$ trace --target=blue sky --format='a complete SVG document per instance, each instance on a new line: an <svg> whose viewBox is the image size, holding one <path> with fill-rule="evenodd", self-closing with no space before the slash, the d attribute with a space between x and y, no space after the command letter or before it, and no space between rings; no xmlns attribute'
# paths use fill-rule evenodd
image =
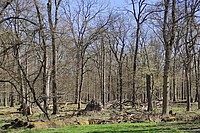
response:
<svg viewBox="0 0 200 133"><path fill-rule="evenodd" d="M108 0L112 7L116 8L119 7L126 7L127 6L129 1L132 1L130 0Z"/></svg>
<svg viewBox="0 0 200 133"><path fill-rule="evenodd" d="M132 0L108 0L112 7L117 8L117 7L124 8L122 7L127 7L129 3L130 5L131 1ZM146 2L154 2L158 0L156 0L146 0Z"/></svg>

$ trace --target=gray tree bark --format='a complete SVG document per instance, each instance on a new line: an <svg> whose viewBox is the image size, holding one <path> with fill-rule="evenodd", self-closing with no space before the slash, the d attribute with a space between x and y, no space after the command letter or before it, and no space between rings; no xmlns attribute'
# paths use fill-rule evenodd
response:
<svg viewBox="0 0 200 133"><path fill-rule="evenodd" d="M146 87L147 93L148 107L148 111L152 111L152 101L151 88L151 76L147 74L146 77Z"/></svg>

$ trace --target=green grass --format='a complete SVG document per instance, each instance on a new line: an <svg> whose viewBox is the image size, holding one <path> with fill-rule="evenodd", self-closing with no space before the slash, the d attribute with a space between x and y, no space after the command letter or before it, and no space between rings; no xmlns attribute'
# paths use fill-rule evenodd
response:
<svg viewBox="0 0 200 133"><path fill-rule="evenodd" d="M200 131L200 127L199 123L175 123L177 122L170 123L166 123L163 122L159 123L124 123L99 125L93 125L75 126L69 126L62 128L40 129L42 130L26 130L22 132L25 133L129 133L134 132L138 133L143 132L149 133L160 132L179 133L188 132L192 132Z"/></svg>

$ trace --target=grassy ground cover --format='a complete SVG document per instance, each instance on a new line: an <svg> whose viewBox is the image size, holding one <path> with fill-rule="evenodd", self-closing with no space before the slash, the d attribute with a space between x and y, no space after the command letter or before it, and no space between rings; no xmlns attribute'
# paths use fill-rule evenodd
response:
<svg viewBox="0 0 200 133"><path fill-rule="evenodd" d="M185 132L200 132L200 124L198 123L182 123L174 122L166 123L163 122L159 123L120 123L114 124L96 125L91 125L73 126L69 126L62 128L41 129L39 130L26 130L22 132L25 133L129 133L134 132L138 133L143 132L152 132L150 133L159 132L180 133Z"/></svg>

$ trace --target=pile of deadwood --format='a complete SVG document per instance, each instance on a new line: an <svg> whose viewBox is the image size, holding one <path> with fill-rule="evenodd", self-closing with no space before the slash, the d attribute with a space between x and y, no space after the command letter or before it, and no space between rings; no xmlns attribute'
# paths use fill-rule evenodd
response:
<svg viewBox="0 0 200 133"><path fill-rule="evenodd" d="M79 110L76 114L76 116L86 115L88 111L101 111L103 108L101 103L96 101L97 100L92 99L86 106L85 109L81 110Z"/></svg>
<svg viewBox="0 0 200 133"><path fill-rule="evenodd" d="M171 112L170 110L168 115L162 116L161 114L157 114L154 112L148 112L147 109L147 105L137 105L137 108L136 106L135 111L117 111L119 108L119 102L117 101L112 101L105 106L105 110L112 110L111 114L110 112L110 117L108 118L100 119L102 118L91 119L87 120L89 121L89 124L101 124L112 123L131 122L133 123L138 122L159 122L163 121L165 122L169 121L173 121L177 120L176 115L176 113L173 113L171 109ZM89 111L104 111L100 103L99 103L94 100L93 100L87 104L85 109L83 110L78 111L78 112L76 115L76 116L87 115ZM125 101L122 103L124 108L126 107L124 106L131 106L133 102L129 101ZM156 102L156 105L160 105L160 101Z"/></svg>
<svg viewBox="0 0 200 133"><path fill-rule="evenodd" d="M8 124L6 124L2 126L2 129L7 130L5 129L10 129L23 128L21 127L28 128L34 128L34 125L26 121L19 120L18 118L17 118L13 120Z"/></svg>
<svg viewBox="0 0 200 133"><path fill-rule="evenodd" d="M93 118L88 120L89 122L89 124L101 124L112 123L131 122L150 122L148 121L155 122L159 122L162 120L161 115L157 114L153 114L152 112L148 112L146 111L146 107L142 106L138 108L134 111L117 111L119 107L119 103L118 101L114 101L109 103L106 105L104 111L101 104L94 100L91 100L86 106L86 108L82 110L80 110L76 113L73 114L73 116L77 116L77 117L81 116L85 116L90 115L91 110L93 112L99 113L97 112L102 112L102 113L107 110L112 110L108 113L110 113L110 117L102 119L103 118ZM132 105L131 101L124 101L123 103L123 107ZM100 114L99 116L101 116Z"/></svg>

